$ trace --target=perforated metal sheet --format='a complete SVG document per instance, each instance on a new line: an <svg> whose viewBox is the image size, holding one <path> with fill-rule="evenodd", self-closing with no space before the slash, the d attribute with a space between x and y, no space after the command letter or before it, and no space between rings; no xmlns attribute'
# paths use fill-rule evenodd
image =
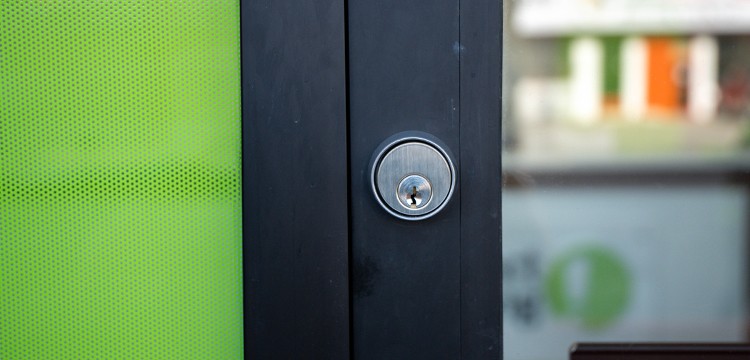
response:
<svg viewBox="0 0 750 360"><path fill-rule="evenodd" d="M205 0L162 1L114 0L0 0L0 359L238 359L242 357L242 288L241 250L239 1Z"/></svg>

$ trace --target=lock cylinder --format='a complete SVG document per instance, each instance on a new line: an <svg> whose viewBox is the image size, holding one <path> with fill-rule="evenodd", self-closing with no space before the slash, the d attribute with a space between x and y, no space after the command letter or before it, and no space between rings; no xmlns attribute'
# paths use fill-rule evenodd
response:
<svg viewBox="0 0 750 360"><path fill-rule="evenodd" d="M450 199L455 187L456 180L455 169L451 157L438 140L428 134L412 132L397 135L385 141L376 151L371 162L371 183L373 192L378 203L389 213L398 218L405 220L421 220L431 217L443 209Z"/></svg>
<svg viewBox="0 0 750 360"><path fill-rule="evenodd" d="M419 209L429 204L432 198L432 190L430 182L424 176L413 174L404 178L400 183L398 187L397 195L402 205L408 209Z"/></svg>

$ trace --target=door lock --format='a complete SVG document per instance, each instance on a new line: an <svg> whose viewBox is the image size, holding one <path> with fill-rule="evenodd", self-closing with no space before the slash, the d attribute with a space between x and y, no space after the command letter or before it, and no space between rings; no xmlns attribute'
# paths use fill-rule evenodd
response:
<svg viewBox="0 0 750 360"><path fill-rule="evenodd" d="M432 195L432 190L430 182L423 176L414 174L406 177L401 181L398 187L398 196L401 204L408 209L418 209L424 207L430 202Z"/></svg>
<svg viewBox="0 0 750 360"><path fill-rule="evenodd" d="M400 219L409 220L419 220L431 217L443 209L450 199L456 185L456 174L451 155L440 141L428 134L417 132L406 132L394 135L382 143L375 152L370 165L371 187L377 201L386 211Z"/></svg>

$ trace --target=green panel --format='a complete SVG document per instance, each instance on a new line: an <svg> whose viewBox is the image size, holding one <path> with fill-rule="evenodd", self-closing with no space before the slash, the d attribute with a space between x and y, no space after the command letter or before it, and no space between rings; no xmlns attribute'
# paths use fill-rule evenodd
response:
<svg viewBox="0 0 750 360"><path fill-rule="evenodd" d="M0 359L242 359L241 177L239 0L152 0L0 0Z"/></svg>
<svg viewBox="0 0 750 360"><path fill-rule="evenodd" d="M620 52L622 40L622 37L616 36L609 36L602 39L604 51L604 94L611 96L618 96L620 89Z"/></svg>

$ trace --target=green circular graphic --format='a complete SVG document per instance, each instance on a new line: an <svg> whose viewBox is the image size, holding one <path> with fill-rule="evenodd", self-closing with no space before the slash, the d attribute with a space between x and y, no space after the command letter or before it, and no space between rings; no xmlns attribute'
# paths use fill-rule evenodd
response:
<svg viewBox="0 0 750 360"><path fill-rule="evenodd" d="M576 248L567 252L553 262L545 280L546 296L552 312L556 315L561 317L579 319L583 327L590 329L599 329L605 327L614 321L625 311L629 301L632 287L631 276L626 266L619 256L611 250L598 246L588 246ZM585 267L586 275L578 289L578 296L574 296L569 272L576 265Z"/></svg>

